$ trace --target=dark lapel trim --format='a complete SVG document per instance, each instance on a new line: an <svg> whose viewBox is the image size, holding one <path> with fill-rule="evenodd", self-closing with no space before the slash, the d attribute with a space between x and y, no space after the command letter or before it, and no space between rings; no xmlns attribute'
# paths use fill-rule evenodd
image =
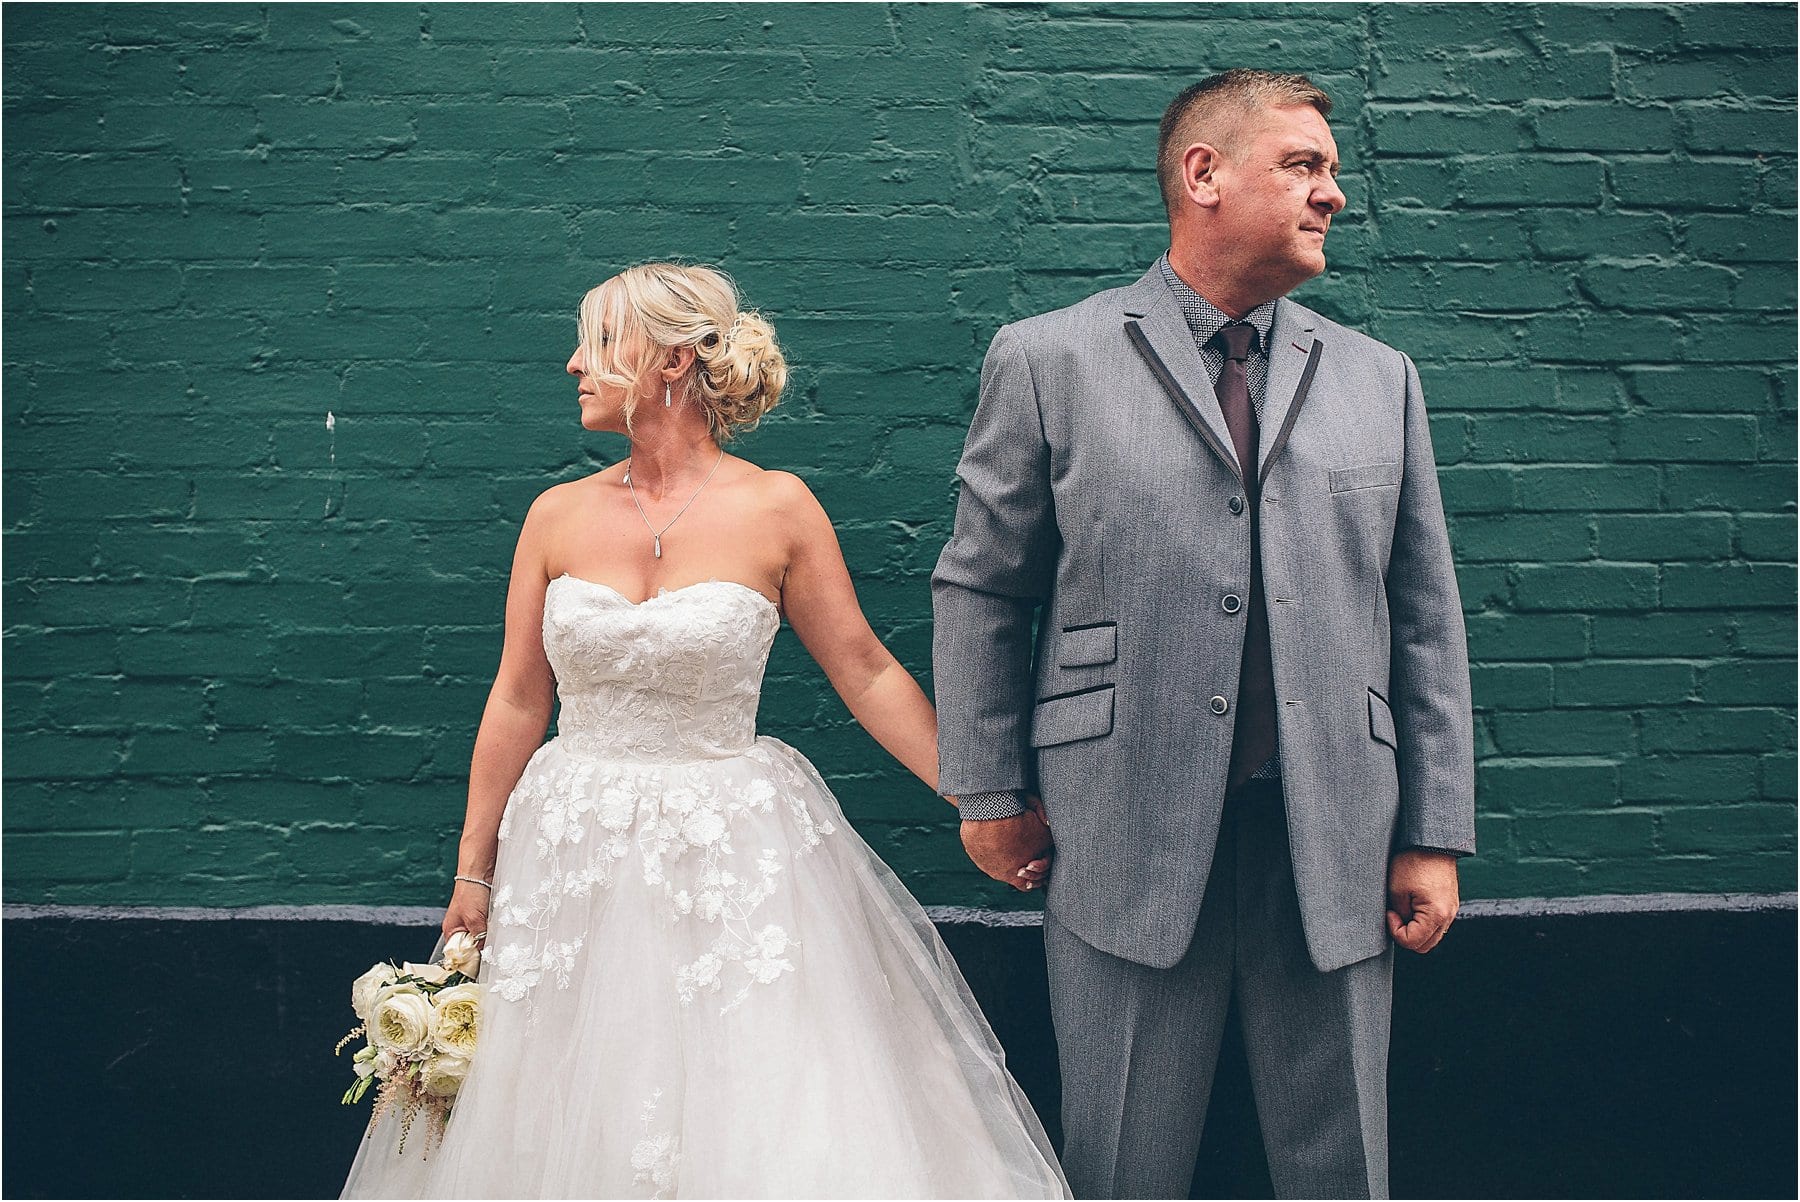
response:
<svg viewBox="0 0 1800 1202"><path fill-rule="evenodd" d="M1138 321L1129 318L1124 324L1128 335L1145 358L1153 373L1183 416L1231 474L1238 475L1239 471L1232 455L1219 441L1200 415L1193 400L1179 384L1155 350ZM1304 378L1302 388L1310 379L1310 363L1308 373Z"/></svg>
<svg viewBox="0 0 1800 1202"><path fill-rule="evenodd" d="M1309 392L1317 368L1323 353L1323 342L1315 338L1312 342L1307 362L1282 426L1265 460L1258 478L1258 489L1265 482L1274 463L1285 447L1292 429Z"/></svg>

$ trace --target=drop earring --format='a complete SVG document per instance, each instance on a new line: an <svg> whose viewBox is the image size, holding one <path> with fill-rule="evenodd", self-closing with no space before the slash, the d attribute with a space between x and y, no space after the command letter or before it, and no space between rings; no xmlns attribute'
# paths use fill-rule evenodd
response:
<svg viewBox="0 0 1800 1202"><path fill-rule="evenodd" d="M672 403L671 384L665 383L665 408L671 407Z"/></svg>

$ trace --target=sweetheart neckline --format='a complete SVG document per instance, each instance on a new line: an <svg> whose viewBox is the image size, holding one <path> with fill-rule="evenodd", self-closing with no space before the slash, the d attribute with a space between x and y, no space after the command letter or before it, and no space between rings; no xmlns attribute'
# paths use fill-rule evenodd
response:
<svg viewBox="0 0 1800 1202"><path fill-rule="evenodd" d="M636 602L614 586L564 572L550 583L566 580L603 590L633 608L639 608L664 598L707 585L722 585L734 587L757 598L779 617L779 606L758 589L737 581L716 579L694 582L674 588L661 588L654 595Z"/></svg>

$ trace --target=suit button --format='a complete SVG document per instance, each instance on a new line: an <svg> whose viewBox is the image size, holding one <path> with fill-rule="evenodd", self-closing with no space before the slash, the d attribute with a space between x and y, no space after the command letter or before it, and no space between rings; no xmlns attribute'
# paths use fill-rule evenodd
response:
<svg viewBox="0 0 1800 1202"><path fill-rule="evenodd" d="M1221 608L1228 614L1235 614L1241 609L1242 601L1236 594L1227 594L1221 600Z"/></svg>
<svg viewBox="0 0 1800 1202"><path fill-rule="evenodd" d="M1209 704L1213 713L1217 715L1223 715L1229 710L1229 704L1223 696L1215 695L1210 700Z"/></svg>
<svg viewBox="0 0 1800 1202"><path fill-rule="evenodd" d="M1242 497L1238 496L1232 496L1228 501L1228 508L1231 513L1235 515L1242 513L1244 508L1244 501Z"/></svg>

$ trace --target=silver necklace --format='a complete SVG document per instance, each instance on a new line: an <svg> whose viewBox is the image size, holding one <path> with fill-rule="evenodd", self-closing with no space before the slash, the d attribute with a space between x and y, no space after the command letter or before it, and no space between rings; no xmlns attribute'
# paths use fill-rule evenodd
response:
<svg viewBox="0 0 1800 1202"><path fill-rule="evenodd" d="M695 492L667 524L660 531L652 526L636 495L631 476L631 462L627 460L624 479L640 518L653 535L654 557L660 559L662 554L661 538L689 508L708 484L722 462L725 452L721 446L719 456L712 468Z"/></svg>

